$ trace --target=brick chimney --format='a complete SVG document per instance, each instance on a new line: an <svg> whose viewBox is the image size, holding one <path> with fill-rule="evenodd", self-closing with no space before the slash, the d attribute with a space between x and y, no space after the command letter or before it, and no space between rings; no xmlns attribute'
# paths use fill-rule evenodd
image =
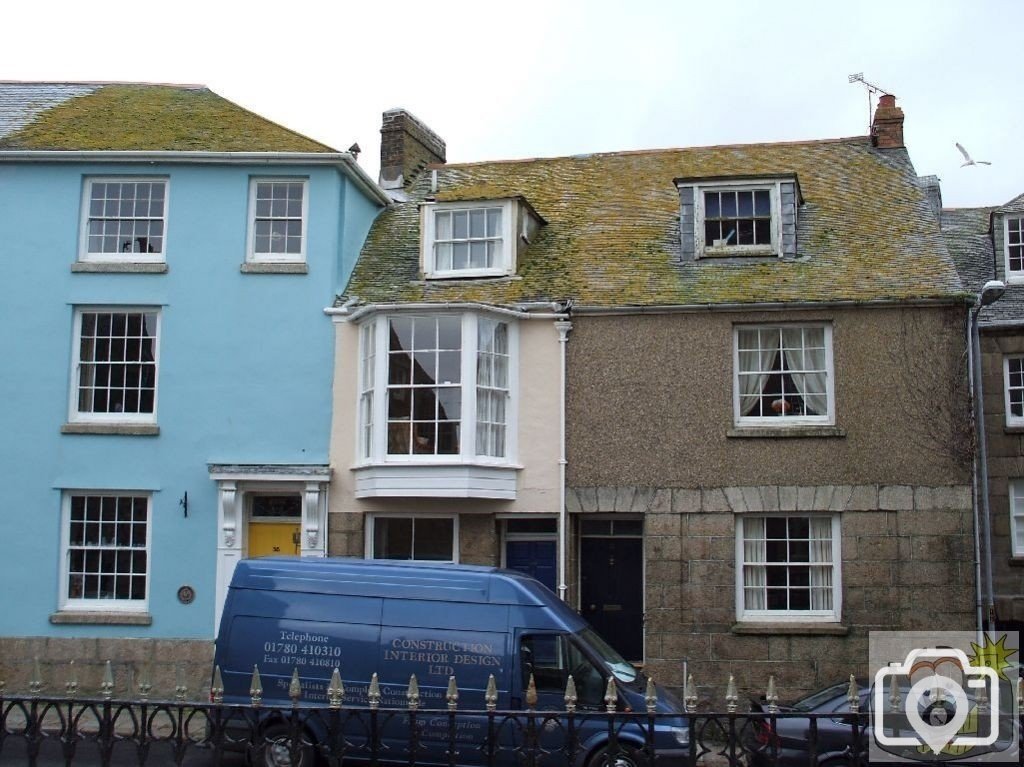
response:
<svg viewBox="0 0 1024 767"><path fill-rule="evenodd" d="M880 97L874 116L872 124L872 136L873 144L879 148L885 149L892 148L901 148L905 146L903 133L904 113L896 104L895 95L885 94Z"/></svg>
<svg viewBox="0 0 1024 767"><path fill-rule="evenodd" d="M400 189L408 185L422 168L429 163L446 163L446 143L419 119L404 109L391 109L383 113L381 133L381 156L379 184L385 189Z"/></svg>

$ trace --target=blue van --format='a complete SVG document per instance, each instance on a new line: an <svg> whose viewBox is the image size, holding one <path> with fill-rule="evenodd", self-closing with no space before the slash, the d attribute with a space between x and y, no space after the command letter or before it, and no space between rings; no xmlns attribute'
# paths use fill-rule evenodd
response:
<svg viewBox="0 0 1024 767"><path fill-rule="evenodd" d="M573 719L573 748L566 748L565 717L536 718L545 765L568 767L635 767L653 749L659 765L683 764L688 751L686 720L675 696L659 688L656 716L646 717L645 679L574 612L538 581L518 572L488 567L355 559L270 557L240 561L231 582L216 643L215 664L221 669L225 703L248 705L254 666L260 670L264 707L290 707L289 688L297 668L304 704L327 705L327 687L335 667L341 670L346 711L367 706L371 675L378 674L382 709L406 709L410 676L417 676L421 708L416 714L415 763L445 765L518 764L525 717L518 721L515 713L525 711L528 679L535 678L537 712L565 712L565 688L571 674L577 691L577 714ZM410 763L409 716L389 713L373 760ZM294 754L308 767L316 745L328 737L321 717L305 719L302 751L284 742L266 750L268 765L291 764ZM495 750L488 752L485 741L494 739L494 716L484 714L487 682L494 675L501 726ZM266 742L283 741L288 728L269 712L263 724ZM446 712L449 681L454 675L458 689L458 721L454 725ZM614 676L618 692L617 716L604 713L607 681ZM458 740L458 759L452 759L452 739Z"/></svg>

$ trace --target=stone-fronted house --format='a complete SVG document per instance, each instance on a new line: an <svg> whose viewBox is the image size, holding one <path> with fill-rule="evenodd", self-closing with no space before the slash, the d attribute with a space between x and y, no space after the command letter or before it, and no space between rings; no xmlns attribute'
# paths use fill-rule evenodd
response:
<svg viewBox="0 0 1024 767"><path fill-rule="evenodd" d="M329 552L335 554L431 559L511 566L544 575L620 652L669 686L682 687L686 667L708 695L734 673L742 690L760 691L771 673L788 696L866 670L868 632L875 629L971 628L974 624L970 459L957 442L969 410L962 366L968 299L903 142L903 113L890 95L879 103L870 137L629 152L512 161L444 164L444 143L407 112L385 114L383 162L396 202L375 221L344 295L338 301Z"/></svg>
<svg viewBox="0 0 1024 767"><path fill-rule="evenodd" d="M119 694L127 694L127 677L150 672L155 695L171 695L179 670L194 695L207 683L217 617L235 562L242 556L278 551L323 556L325 549L332 369L333 329L323 310L345 284L368 228L388 199L350 156L260 117L200 86L0 82L0 285L4 285L1 394L7 405L0 416L0 461L5 469L6 501L0 513L0 538L8 544L0 569L7 597L0 615L0 678L12 689L24 689L35 656L41 661L48 690L63 689L64 663L76 659L82 690L97 689L104 660L113 660Z"/></svg>
<svg viewBox="0 0 1024 767"><path fill-rule="evenodd" d="M1007 290L998 301L982 308L978 316L989 493L990 544L986 545L982 524L982 602L994 607L994 625L1003 631L1024 629L1024 194L1001 206L942 210L942 229L966 289L977 295L988 280L1004 281ZM991 595L988 591L988 567L991 575Z"/></svg>

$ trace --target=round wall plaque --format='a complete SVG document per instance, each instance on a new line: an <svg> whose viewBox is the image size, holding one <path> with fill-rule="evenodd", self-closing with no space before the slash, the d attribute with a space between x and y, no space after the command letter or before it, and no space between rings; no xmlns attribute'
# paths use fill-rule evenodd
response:
<svg viewBox="0 0 1024 767"><path fill-rule="evenodd" d="M183 604L190 604L194 601L195 595L195 591L191 586L183 585L177 590L177 599Z"/></svg>

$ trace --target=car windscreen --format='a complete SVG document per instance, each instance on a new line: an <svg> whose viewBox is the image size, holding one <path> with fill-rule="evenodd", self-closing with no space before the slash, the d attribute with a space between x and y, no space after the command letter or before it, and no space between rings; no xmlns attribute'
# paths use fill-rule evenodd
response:
<svg viewBox="0 0 1024 767"><path fill-rule="evenodd" d="M619 682L630 683L636 682L639 672L633 665L627 661L590 627L580 632L581 639L596 657L615 677Z"/></svg>
<svg viewBox="0 0 1024 767"><path fill-rule="evenodd" d="M792 708L799 711L809 712L814 711L830 701L845 696L848 689L849 683L839 683L832 686L825 688L791 704Z"/></svg>

